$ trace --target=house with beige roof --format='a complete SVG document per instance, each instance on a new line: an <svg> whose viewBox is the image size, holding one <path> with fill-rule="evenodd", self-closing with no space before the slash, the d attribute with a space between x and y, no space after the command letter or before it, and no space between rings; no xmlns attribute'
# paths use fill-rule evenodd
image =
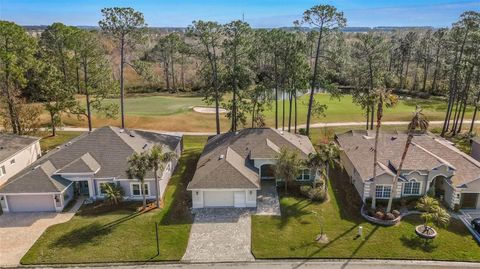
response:
<svg viewBox="0 0 480 269"><path fill-rule="evenodd" d="M274 168L278 154L281 148L297 151L300 158L307 159L309 154L315 152L314 148L308 137L285 132L270 128L250 128L234 132L230 132L210 137L197 164L197 168L192 180L188 185L187 189L192 192L192 208L219 207L257 207L257 191L261 190L263 181L274 181L280 184L280 179L275 178ZM297 179L297 183L310 183L320 178L317 173L308 169L303 169Z"/></svg>
<svg viewBox="0 0 480 269"><path fill-rule="evenodd" d="M16 212L61 211L76 195L84 196L91 200L103 199L106 193L102 187L105 184L114 184L121 187L124 191L124 199L131 200L142 200L141 183L136 179L130 179L127 172L128 166L128 158L134 153L141 153L149 150L155 145L159 145L167 152L175 152L179 157L182 150L182 137L137 130L126 130L110 126L106 126L90 132L86 132L45 155L9 179L0 189L0 204L4 212ZM148 171L144 183L147 199L155 199L157 188L161 198L177 162L174 160L165 164L163 171L157 171L159 178L158 187L155 183L153 171Z"/></svg>
<svg viewBox="0 0 480 269"><path fill-rule="evenodd" d="M468 155L460 151L448 141L430 134L419 134L414 136L413 140L406 157L397 186L397 199L404 197L421 196L427 194L432 194L441 199L449 208L475 208L480 209L480 163ZM407 137L406 133L381 133L379 137L376 188L372 189L373 181L373 168L375 132L369 131L351 131L337 135L335 139L341 149L340 159L342 164L363 201L371 198L375 191L377 199L388 199L392 193L393 179L399 166Z"/></svg>

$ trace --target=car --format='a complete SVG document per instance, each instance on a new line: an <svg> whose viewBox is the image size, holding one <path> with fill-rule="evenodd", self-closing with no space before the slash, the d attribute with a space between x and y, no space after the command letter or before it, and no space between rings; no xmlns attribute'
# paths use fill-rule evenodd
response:
<svg viewBox="0 0 480 269"><path fill-rule="evenodd" d="M479 233L480 233L480 218L476 218L471 221L471 222L473 229Z"/></svg>

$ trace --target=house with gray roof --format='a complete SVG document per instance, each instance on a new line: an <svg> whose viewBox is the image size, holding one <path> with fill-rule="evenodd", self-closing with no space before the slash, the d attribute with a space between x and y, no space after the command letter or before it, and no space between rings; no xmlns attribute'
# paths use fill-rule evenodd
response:
<svg viewBox="0 0 480 269"><path fill-rule="evenodd" d="M9 134L0 134L0 186L4 184L9 179L34 162L41 156L41 150L39 140L39 138Z"/></svg>
<svg viewBox="0 0 480 269"><path fill-rule="evenodd" d="M445 139L429 134L416 134L413 139L402 168L397 186L396 198L422 196L428 193L437 196L450 208L480 208L480 163L468 155L462 152ZM376 179L375 189L373 189L373 170L375 131L350 131L342 134L337 134L335 138L342 151L340 155L341 162L349 176L352 183L364 201L376 194L377 199L388 199L392 195L393 179L399 166L408 134L398 132L392 133L381 133L379 137Z"/></svg>
<svg viewBox="0 0 480 269"><path fill-rule="evenodd" d="M150 150L153 145L161 145L165 151L171 151L180 156L182 148L182 137L137 130L125 130L110 126L106 126L90 132L84 133L78 137L50 152L36 161L6 182L0 189L0 200L3 212L61 211L75 195L84 195L93 200L104 198L104 191L102 187L105 184L115 184L121 186L124 191L124 199L131 200L142 199L140 184L136 179L130 179L127 173L128 165L128 159L132 154ZM158 171L159 179L158 190L162 196L172 173L176 165L176 160L166 164L164 171ZM155 184L153 171L148 171L145 181L145 191L148 199L156 199Z"/></svg>
<svg viewBox="0 0 480 269"><path fill-rule="evenodd" d="M274 168L278 154L281 148L297 151L301 159L307 159L309 154L316 151L308 137L285 132L270 128L250 128L234 132L230 132L210 137L197 164L196 171L187 189L192 192L192 202L193 208L217 207L257 207L257 191L261 189L263 180L275 180L279 183L280 179L275 179ZM310 183L319 177L317 173L304 168L296 181Z"/></svg>

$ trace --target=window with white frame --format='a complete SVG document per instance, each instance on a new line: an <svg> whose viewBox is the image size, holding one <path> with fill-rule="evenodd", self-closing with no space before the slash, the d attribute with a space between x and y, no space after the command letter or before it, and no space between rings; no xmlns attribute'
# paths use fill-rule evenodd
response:
<svg viewBox="0 0 480 269"><path fill-rule="evenodd" d="M297 181L309 181L311 176L310 175L310 170L308 169L302 169L301 173L300 174L297 178Z"/></svg>
<svg viewBox="0 0 480 269"><path fill-rule="evenodd" d="M6 174L6 170L5 165L1 166L0 167L0 177Z"/></svg>
<svg viewBox="0 0 480 269"><path fill-rule="evenodd" d="M404 183L404 187L403 194L408 195L419 195L420 193L420 184L422 183L411 180L413 181Z"/></svg>
<svg viewBox="0 0 480 269"><path fill-rule="evenodd" d="M377 185L376 188L376 197L379 198L389 198L391 194L391 191L392 187L387 185Z"/></svg>
<svg viewBox="0 0 480 269"><path fill-rule="evenodd" d="M142 196L141 187L140 183L132 183L131 186L132 186L131 190L131 194L134 196ZM149 187L148 183L145 183L144 185L144 189L145 195L149 195L149 190L148 185Z"/></svg>

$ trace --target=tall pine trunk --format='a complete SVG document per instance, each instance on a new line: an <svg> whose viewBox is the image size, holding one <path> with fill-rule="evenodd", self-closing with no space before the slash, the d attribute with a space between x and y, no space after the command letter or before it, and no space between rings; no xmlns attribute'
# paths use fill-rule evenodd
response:
<svg viewBox="0 0 480 269"><path fill-rule="evenodd" d="M125 124L124 105L124 62L125 64L124 57L125 38L126 37L122 36L121 41L120 52L121 56L120 65L120 94L121 124L121 128L123 129L125 128Z"/></svg>
<svg viewBox="0 0 480 269"><path fill-rule="evenodd" d="M307 115L306 131L306 135L309 136L311 117L311 112L313 105L315 90L317 82L318 62L321 48L321 44L323 36L323 20L320 26L320 28L319 38L318 38L316 51L315 56L314 67L312 79L311 84L311 90L309 100Z"/></svg>

